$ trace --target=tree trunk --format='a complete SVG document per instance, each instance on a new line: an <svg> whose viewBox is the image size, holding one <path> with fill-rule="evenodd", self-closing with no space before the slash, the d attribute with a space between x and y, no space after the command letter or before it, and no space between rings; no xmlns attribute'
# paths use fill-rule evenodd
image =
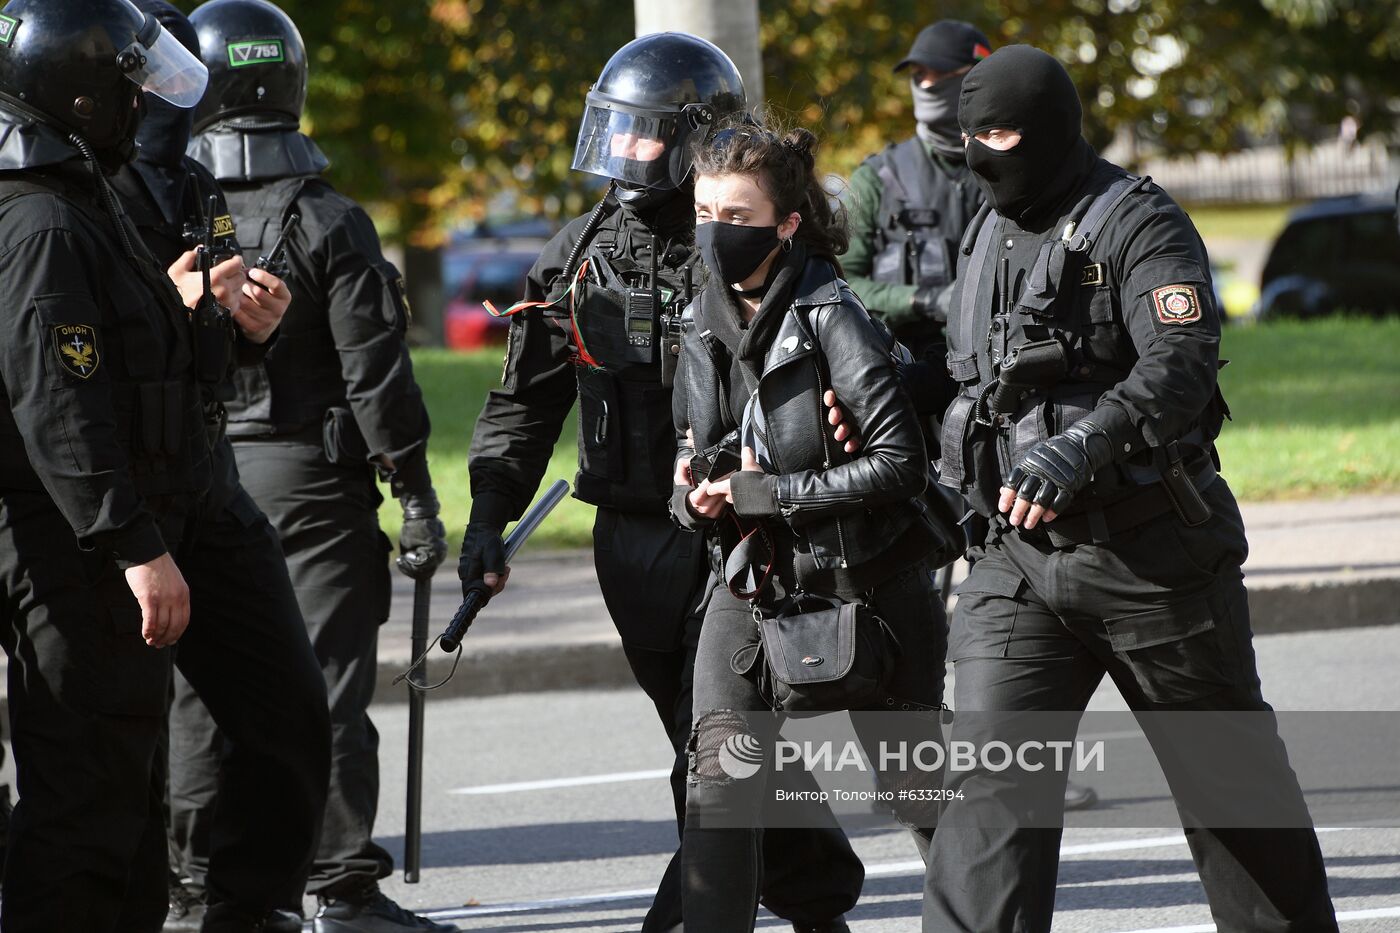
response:
<svg viewBox="0 0 1400 933"><path fill-rule="evenodd" d="M743 77L749 108L753 109L763 101L763 76L759 32L758 0L634 0L637 36L664 31L681 31L696 35L715 43L731 57Z"/></svg>

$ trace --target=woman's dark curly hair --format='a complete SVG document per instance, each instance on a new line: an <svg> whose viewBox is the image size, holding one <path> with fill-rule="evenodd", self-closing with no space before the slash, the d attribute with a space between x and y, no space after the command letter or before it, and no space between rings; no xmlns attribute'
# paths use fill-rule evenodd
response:
<svg viewBox="0 0 1400 933"><path fill-rule="evenodd" d="M845 207L832 208L831 199L816 173L815 154L818 138L807 129L797 128L785 132L758 125L750 117L739 117L722 124L716 133L697 147L694 160L694 176L742 175L753 179L776 205L778 218L784 218L796 211L802 220L793 238L805 244L812 254L827 257L839 267L838 256L845 252L848 244Z"/></svg>

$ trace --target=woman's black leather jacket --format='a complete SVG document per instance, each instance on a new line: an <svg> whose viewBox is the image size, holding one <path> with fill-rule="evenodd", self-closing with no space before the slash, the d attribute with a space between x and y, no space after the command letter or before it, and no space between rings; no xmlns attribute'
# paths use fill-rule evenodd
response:
<svg viewBox="0 0 1400 933"><path fill-rule="evenodd" d="M798 582L818 590L823 579L855 579L865 588L924 558L935 537L921 495L928 480L928 462L917 416L899 380L895 365L906 352L882 325L875 322L827 259L809 258L797 278L792 300L765 352L757 393L766 423L768 453L777 472L735 473L732 482L735 512L743 518L785 523L791 531ZM706 288L693 306L694 320L683 341L681 371L685 380L685 424L677 410L678 433L692 432L694 447L682 444L680 456L715 445L740 424L749 393L743 385L733 385L734 353L714 332L715 314L734 314L717 292ZM856 454L847 454L833 438L822 396L833 388L850 422L858 427L861 445ZM709 524L689 509L682 486L671 501L674 517L684 527L695 529Z"/></svg>

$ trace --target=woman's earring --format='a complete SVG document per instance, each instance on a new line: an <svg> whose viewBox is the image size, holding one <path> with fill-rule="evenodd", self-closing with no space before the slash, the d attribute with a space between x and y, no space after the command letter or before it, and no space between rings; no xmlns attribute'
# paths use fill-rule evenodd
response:
<svg viewBox="0 0 1400 933"><path fill-rule="evenodd" d="M785 253L790 253L793 246L793 241L791 237L782 240L782 248Z"/></svg>

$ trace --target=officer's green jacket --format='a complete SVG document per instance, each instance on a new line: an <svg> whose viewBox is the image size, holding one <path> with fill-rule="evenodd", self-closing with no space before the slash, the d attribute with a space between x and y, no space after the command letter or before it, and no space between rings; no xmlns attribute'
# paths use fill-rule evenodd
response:
<svg viewBox="0 0 1400 933"><path fill-rule="evenodd" d="M849 246L840 259L847 281L868 309L897 331L918 322L912 303L919 286L880 280L875 275L875 260L878 249L877 232L886 219L880 216L884 191L874 160L890 153L889 148L858 166L851 175L842 201L848 213ZM946 160L925 143L924 148L944 189L944 201L958 202L962 208L954 228L942 231L947 239L955 243L961 238L965 223L973 218L983 196L964 166L950 167Z"/></svg>

